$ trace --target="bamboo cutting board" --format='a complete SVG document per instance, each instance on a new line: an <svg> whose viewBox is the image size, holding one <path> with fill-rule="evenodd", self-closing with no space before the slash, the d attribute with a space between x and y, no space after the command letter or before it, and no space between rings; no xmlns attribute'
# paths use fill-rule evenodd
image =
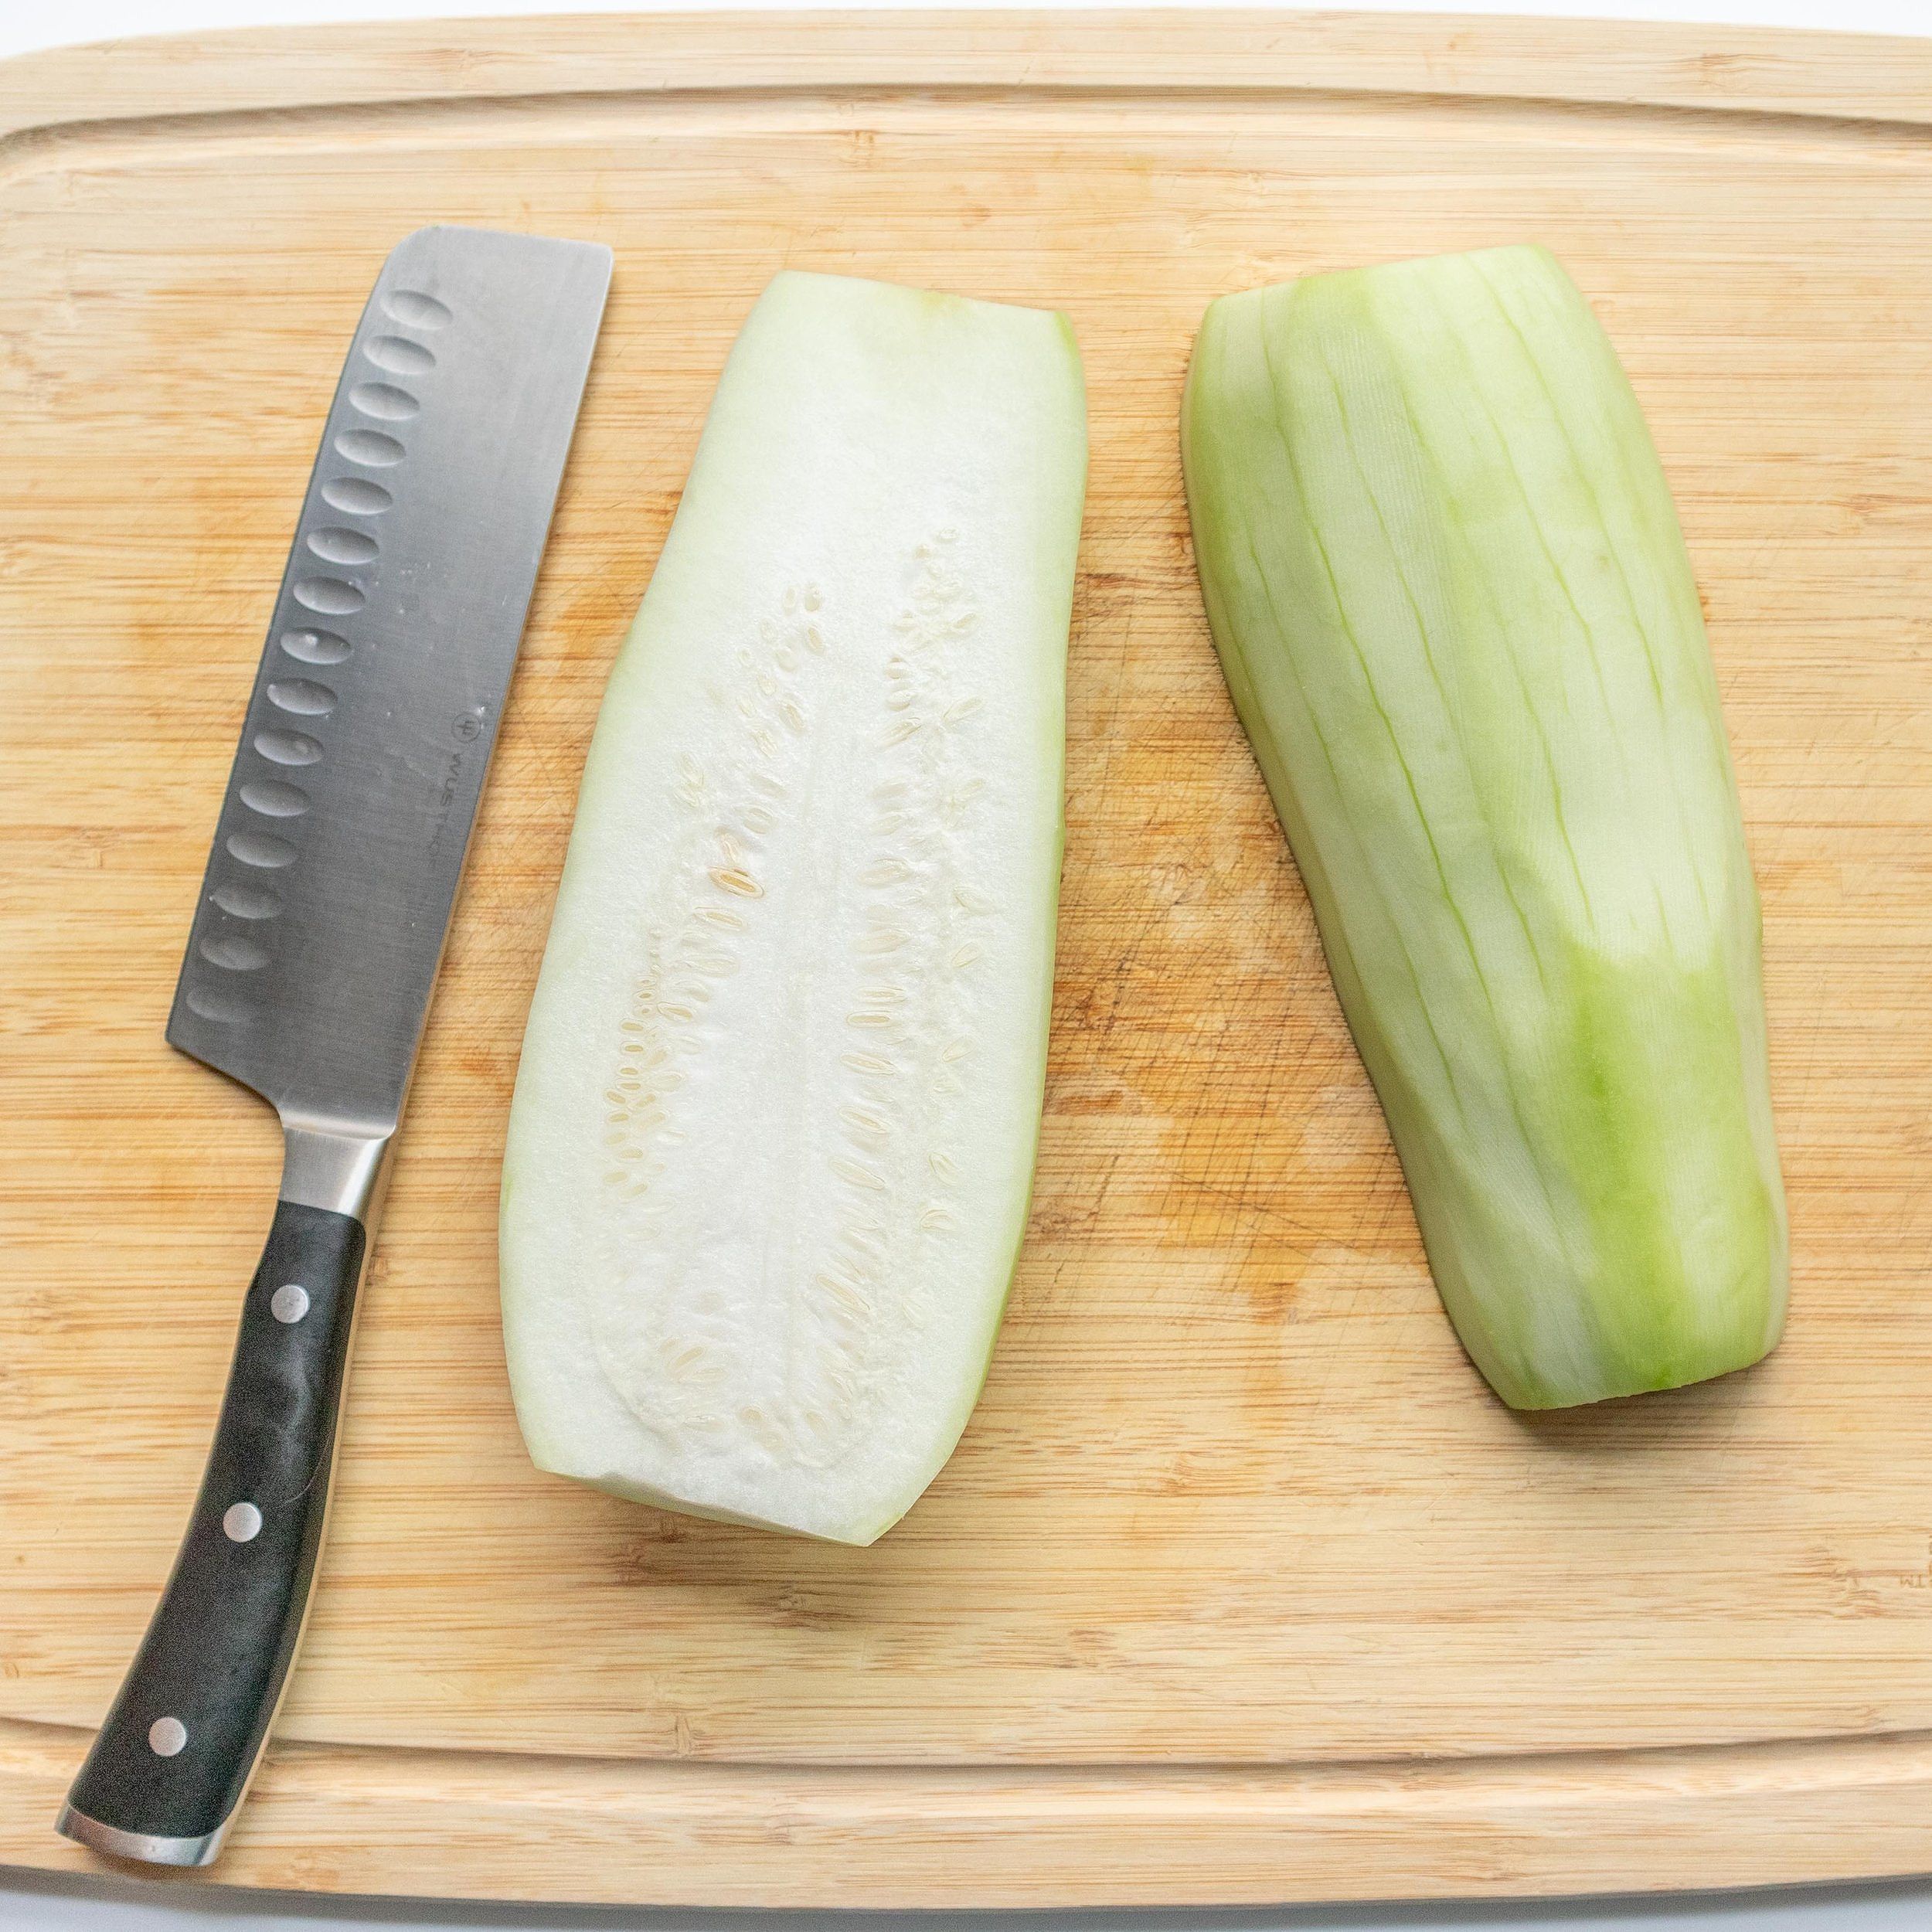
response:
<svg viewBox="0 0 1932 1932"><path fill-rule="evenodd" d="M305 1655L262 1777L218 1876L241 1883L480 1896L895 1906L1035 1904L1576 1890L1810 1879L1932 1867L1932 47L1842 37L1268 15L648 19L278 32L39 56L0 70L0 1857L78 1866L49 1830L60 1794L128 1657L171 1560L277 1178L266 1110L175 1055L161 1032L207 840L316 435L359 305L387 248L425 222L508 226L605 241L617 278L592 386L487 796L374 1267L332 1540ZM505 1113L575 790L606 667L651 567L733 331L782 264L1066 308L1087 358L1092 488L1071 651L1067 843L1055 1039L1032 1233L985 1396L964 1443L926 1500L872 1549L813 1545L627 1505L538 1475L525 1460L506 1395L495 1307L492 1229ZM1757 1372L1668 1396L1532 1421L1495 1403L1461 1356L1437 1302L1367 1083L1338 1017L1300 886L1226 699L1192 577L1175 449L1175 409L1191 331L1215 294L1307 270L1539 238L1592 295L1627 359L1679 495L1706 599L1766 911L1774 1080L1788 1172L1797 1273L1789 1337Z"/></svg>

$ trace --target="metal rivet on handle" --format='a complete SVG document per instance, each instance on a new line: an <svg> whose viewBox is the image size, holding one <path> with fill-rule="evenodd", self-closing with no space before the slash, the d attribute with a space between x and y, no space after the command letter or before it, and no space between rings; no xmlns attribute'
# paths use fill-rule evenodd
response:
<svg viewBox="0 0 1932 1932"><path fill-rule="evenodd" d="M223 1517L223 1529L229 1539L237 1543L245 1543L253 1539L262 1529L263 1519L259 1509L250 1502L239 1502L230 1506Z"/></svg>
<svg viewBox="0 0 1932 1932"><path fill-rule="evenodd" d="M173 1757L185 1748L188 1740L186 1727L176 1716L165 1716L155 1720L148 1730L148 1740L153 1753L162 1757Z"/></svg>
<svg viewBox="0 0 1932 1932"><path fill-rule="evenodd" d="M298 1284L288 1283L277 1287L270 1298L270 1310L275 1319L285 1325L292 1325L301 1321L310 1309L310 1298L305 1288Z"/></svg>

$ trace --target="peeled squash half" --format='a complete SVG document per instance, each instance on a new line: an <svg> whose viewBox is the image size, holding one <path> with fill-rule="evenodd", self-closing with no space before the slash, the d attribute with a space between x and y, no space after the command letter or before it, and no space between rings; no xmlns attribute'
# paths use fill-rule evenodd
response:
<svg viewBox="0 0 1932 1932"><path fill-rule="evenodd" d="M1756 1362L1778 1338L1787 1294L1787 1224L1767 1089L1759 910L1698 598L1675 511L1645 423L1614 352L1574 284L1544 250L1511 248L1317 277L1217 301L1200 328L1186 391L1182 440L1200 577L1226 679L1311 893L1341 1002L1389 1123L1439 1290L1470 1355L1508 1403L1539 1410L1682 1385Z"/></svg>
<svg viewBox="0 0 1932 1932"><path fill-rule="evenodd" d="M982 1383L1025 1226L1042 1104L1062 843L1065 658L1087 456L1083 376L1070 328L1060 316L845 278L786 273L757 302L729 357L673 527L602 703L519 1073L503 1176L500 1247L506 1350L522 1430L539 1465L630 1497L695 1513L863 1545L900 1517L952 1452Z"/></svg>

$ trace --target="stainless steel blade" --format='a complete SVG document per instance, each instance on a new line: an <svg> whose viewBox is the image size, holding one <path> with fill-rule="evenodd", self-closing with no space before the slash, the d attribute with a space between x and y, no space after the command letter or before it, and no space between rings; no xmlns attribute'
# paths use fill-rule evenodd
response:
<svg viewBox="0 0 1932 1932"><path fill-rule="evenodd" d="M612 256L598 244L436 226L410 235L387 258L349 349L301 512L224 800L167 1031L171 1043L264 1095L291 1127L383 1140L398 1123L472 823L518 648L605 301Z"/></svg>

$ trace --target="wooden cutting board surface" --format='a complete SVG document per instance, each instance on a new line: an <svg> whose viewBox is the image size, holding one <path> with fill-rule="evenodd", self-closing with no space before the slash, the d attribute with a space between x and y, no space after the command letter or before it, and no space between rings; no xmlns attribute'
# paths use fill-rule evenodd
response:
<svg viewBox="0 0 1932 1932"><path fill-rule="evenodd" d="M277 1170L267 1110L163 1045L162 1023L239 719L339 356L386 248L431 220L523 227L614 246L612 302L432 1018L366 1309L331 1546L299 1676L219 1878L254 1884L497 1896L851 1905L1247 1900L1767 1882L1932 1867L1932 46L1837 38L1505 22L1192 15L590 19L219 36L33 57L1 70L0 726L0 1857L77 1867L50 1818L155 1599L193 1488ZM865 1551L659 1515L537 1474L522 1453L501 1361L492 1248L497 1168L519 1037L601 682L664 536L727 344L763 282L784 264L885 277L1069 311L1090 376L1093 471L1070 669L1068 835L1051 1075L1032 1233L985 1399L954 1461L902 1527ZM1680 1394L1529 1421L1489 1398L1439 1311L1382 1122L1338 1015L1303 894L1227 701L1202 625L1177 468L1175 413L1192 330L1217 292L1306 271L1534 237L1553 245L1600 308L1653 421L1704 590L1764 902L1775 1094L1791 1189L1796 1278L1788 1341L1763 1369Z"/></svg>

